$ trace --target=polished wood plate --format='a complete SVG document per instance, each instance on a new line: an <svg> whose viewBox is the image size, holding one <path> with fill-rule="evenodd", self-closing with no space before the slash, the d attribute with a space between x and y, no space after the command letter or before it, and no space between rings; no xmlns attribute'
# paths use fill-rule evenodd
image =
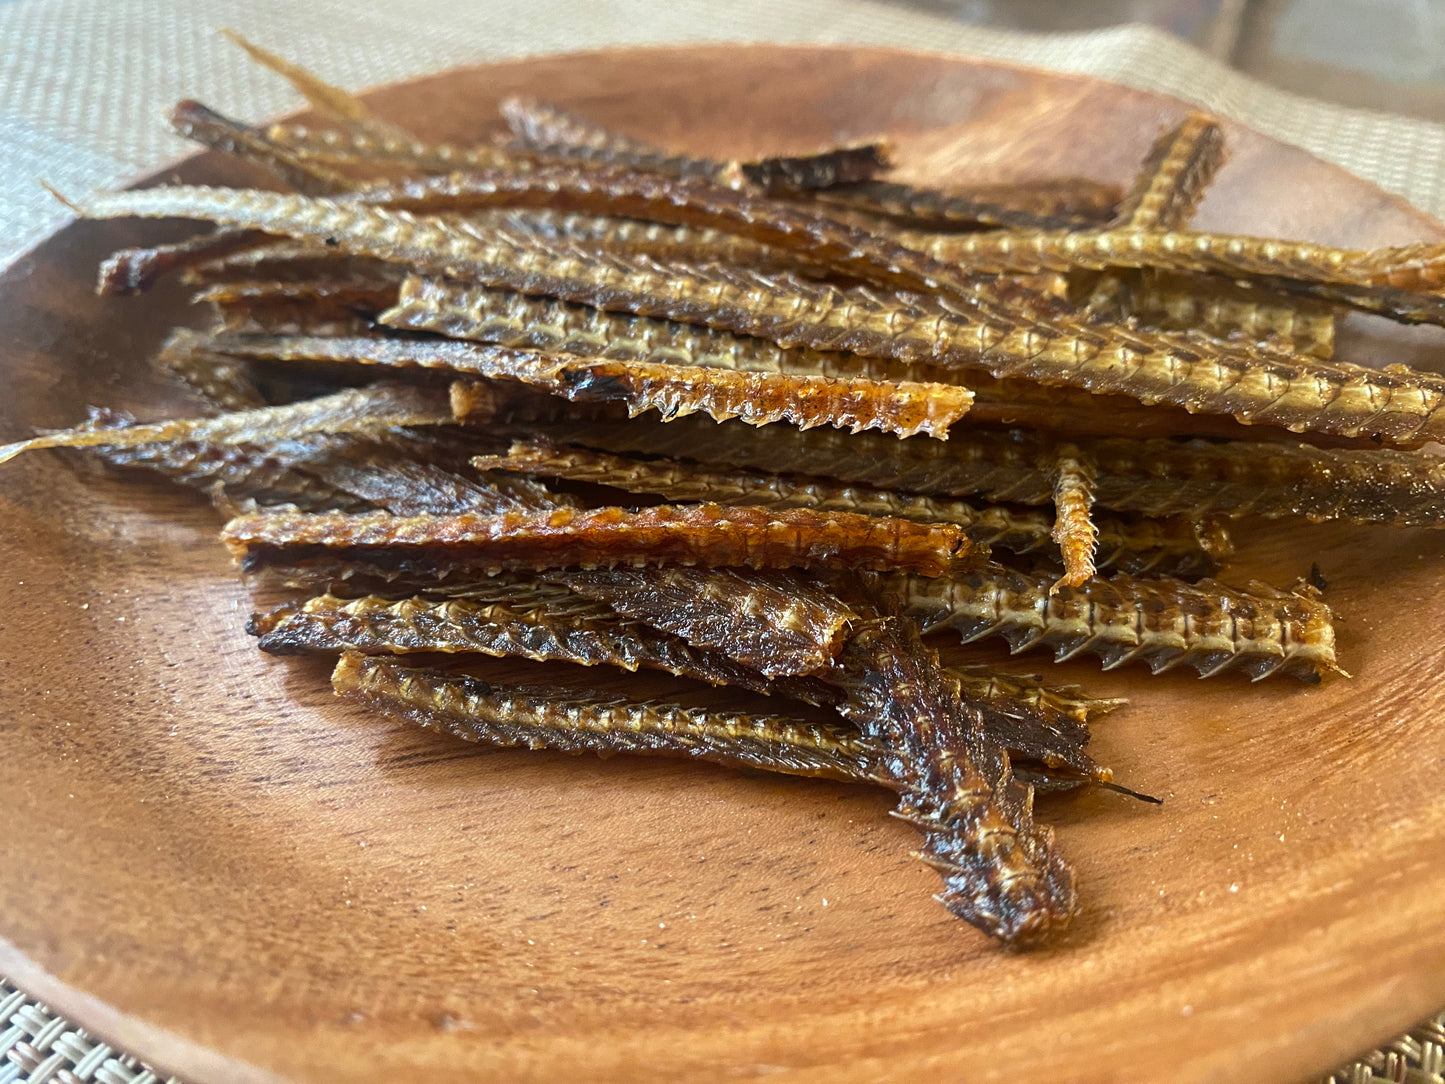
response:
<svg viewBox="0 0 1445 1084"><path fill-rule="evenodd" d="M166 488L84 476L68 459L29 455L0 471L0 735L0 970L89 1029L194 1081L734 1079L1287 1080L1322 1070L1445 1005L1445 737L1441 689L1445 534L1245 527L1246 550L1226 579L1289 582L1318 562L1340 617L1341 662L1357 676L1319 686L1062 667L1055 674L1133 703L1098 726L1098 753L1128 784L1166 797L1159 809L1103 793L1040 802L1078 871L1083 912L1075 935L1048 952L1003 952L934 904L935 876L909 856L916 839L880 791L664 762L485 752L371 717L331 698L325 663L264 658L241 629L251 603L219 544L210 508ZM1184 114L1182 103L1095 81L967 60L880 50L719 46L592 53L464 69L375 92L378 109L428 137L467 141L492 130L499 97L525 91L671 146L722 155L799 148L886 133L914 179L998 181L1072 174L1125 183L1158 131ZM81 223L58 233L0 278L0 440L74 422L88 403L119 405L148 418L185 404L148 374L145 356L187 308L174 285L138 299L96 299L91 290L97 259L118 245L187 234L184 224ZM1440 225L1369 184L1248 130L1228 126L1229 160L1197 216L1202 227L1364 246L1445 236ZM1362 320L1349 334L1351 355L1380 361L1445 357L1435 335L1382 334ZM161 175L235 181L236 167L203 155Z"/></svg>

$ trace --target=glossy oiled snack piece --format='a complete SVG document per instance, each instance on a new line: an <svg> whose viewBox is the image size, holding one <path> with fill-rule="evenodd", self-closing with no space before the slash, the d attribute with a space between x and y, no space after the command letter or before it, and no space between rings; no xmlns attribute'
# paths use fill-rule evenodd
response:
<svg viewBox="0 0 1445 1084"><path fill-rule="evenodd" d="M466 342L342 335L265 336L248 335L215 337L212 344L227 353L278 360L306 360L449 369L459 373L520 381L577 402L620 402L632 416L653 409L669 420L702 411L718 422L736 418L755 426L784 421L800 427L831 426L854 430L877 429L903 436L924 433L941 437L971 406L972 394L960 386L722 370L657 362L597 360Z"/></svg>
<svg viewBox="0 0 1445 1084"><path fill-rule="evenodd" d="M153 367L183 382L201 399L222 411L246 410L265 407L267 403L251 374L248 363L212 350L210 335L188 328L177 328L168 336L152 362Z"/></svg>
<svg viewBox="0 0 1445 1084"><path fill-rule="evenodd" d="M620 615L683 637L696 647L714 649L768 676L804 675L817 671L836 655L855 616L853 610L815 580L793 573L722 569L682 569L624 569L564 574L558 581L584 597L605 603Z"/></svg>
<svg viewBox="0 0 1445 1084"><path fill-rule="evenodd" d="M253 61L285 78L312 106L325 115L344 124L348 129L388 137L403 137L407 134L401 129L376 117L360 99L346 91L325 82L310 71L252 43L234 30L223 28L220 33L244 50Z"/></svg>
<svg viewBox="0 0 1445 1084"><path fill-rule="evenodd" d="M580 594L606 603L622 616L678 635L696 648L713 650L772 676L776 682L798 681L785 675L814 673L813 682L834 682L836 677L827 667L860 617L834 594L811 579L791 573L763 573L722 570L622 570L554 576ZM1035 683L950 672L948 678L959 683L970 710L978 711L991 741L1042 765L1075 773L1073 778L1107 782L1112 777L1083 751L1088 741L1087 714L1103 704L1087 705L1069 693L1049 690ZM776 691L815 703L836 703L836 699L810 693L800 696L795 685L780 684Z"/></svg>
<svg viewBox="0 0 1445 1084"><path fill-rule="evenodd" d="M532 147L569 147L619 155L641 155L662 153L660 148L595 124L554 104L512 94L500 103L499 110L509 129L526 145Z"/></svg>
<svg viewBox="0 0 1445 1084"><path fill-rule="evenodd" d="M970 271L1003 274L1030 274L1048 270L1142 268L1176 272L1205 272L1233 279L1254 279L1264 287L1286 289L1412 322L1438 322L1445 318L1445 299L1433 296L1435 285L1426 269L1442 261L1440 245L1412 246L1365 251L1342 249L1310 243L1243 236L1126 227L1098 230L985 233L939 237L908 235L901 239L937 259L954 262Z"/></svg>
<svg viewBox="0 0 1445 1084"><path fill-rule="evenodd" d="M411 179L369 189L358 196L366 204L435 215L497 207L538 207L640 218L676 225L710 227L756 242L833 271L887 286L955 289L961 280L954 268L895 242L818 213L700 179L679 179L626 169L586 169L574 166L542 169L522 174L498 170Z"/></svg>
<svg viewBox="0 0 1445 1084"><path fill-rule="evenodd" d="M1267 516L1411 526L1445 526L1445 460L1428 452L1338 449L1283 443L1103 439L1075 442L1095 463L1094 505L1152 516ZM977 427L955 433L948 443L895 440L864 434L844 438L827 431L749 430L684 421L668 427L595 422L544 430L548 437L615 452L690 458L709 465L766 469L785 462L792 470L880 488L946 496L981 495L991 500L1040 506L1053 500L1052 464L1059 444L1050 436L1024 430Z"/></svg>
<svg viewBox="0 0 1445 1084"><path fill-rule="evenodd" d="M414 268L604 307L676 319L799 345L988 370L997 377L1019 377L1183 406L1198 412L1233 414L1241 420L1353 436L1365 433L1392 442L1423 440L1445 431L1445 379L1409 370L1385 371L1260 352L1211 340L1117 325L1087 328L1036 310L1007 312L968 293L956 274L944 271L963 290L947 298L837 289L784 274L759 275L745 269L660 266L647 260L487 243L440 219L419 218L403 212L269 193L170 188L94 197L80 210L89 215L182 215L301 236L333 238L350 252L409 262ZM939 267L907 251L840 228L815 239L806 228L788 235L809 242L813 254L848 252L844 262L886 276L914 279ZM865 248L851 247L862 236Z"/></svg>
<svg viewBox="0 0 1445 1084"><path fill-rule="evenodd" d="M1196 330L1227 339L1238 339L1247 342L1279 345L1315 358L1328 359L1334 354L1335 322L1334 309L1323 303L1260 296L1260 291L1243 289L1216 277L1159 273L1142 275L1130 288L1128 302L1130 310L1144 322L1165 330Z"/></svg>
<svg viewBox="0 0 1445 1084"><path fill-rule="evenodd" d="M294 468L369 505L397 515L466 513L495 513L541 507L552 502L540 502L534 488L511 480L493 480L465 470L463 455L448 454L449 450L421 434L399 431L374 434L353 434L331 437L319 442L311 455L295 460Z"/></svg>
<svg viewBox="0 0 1445 1084"><path fill-rule="evenodd" d="M925 835L920 857L939 872L945 888L938 898L952 913L1006 943L1024 945L1043 941L1069 924L1076 906L1072 873L1054 849L1052 833L1032 822L1032 791L1014 780L1004 750L988 738L981 712L962 703L958 684L942 669L935 653L924 645L913 620L872 605L863 593L842 595L861 614L827 676L844 691L838 712L888 751L892 774L905 783L896 815L916 825Z"/></svg>
<svg viewBox="0 0 1445 1084"><path fill-rule="evenodd" d="M983 666L951 667L950 672L959 681L964 696L975 701L998 701L1004 704L1038 708L1050 714L1058 714L1082 724L1127 704L1127 700L1120 698L1100 698L1092 696L1075 686L1049 685L1037 676L1014 674Z"/></svg>
<svg viewBox="0 0 1445 1084"><path fill-rule="evenodd" d="M297 191L313 194L341 193L360 187L359 182L317 164L301 159L260 131L226 117L194 100L183 100L175 106L170 115L171 127L180 135L212 149L231 154L265 168L284 183Z"/></svg>
<svg viewBox="0 0 1445 1084"><path fill-rule="evenodd" d="M1224 139L1218 123L1205 114L1194 112L1154 143L1134 184L1119 205L1115 220L1118 225L1170 229L1181 227L1188 222L1224 157Z"/></svg>
<svg viewBox="0 0 1445 1084"><path fill-rule="evenodd" d="M722 181L740 178L770 193L805 191L870 179L891 167L886 147L875 142L828 148L816 152L763 158L750 162L728 163L692 156L673 155L648 143L601 128L554 105L518 96L504 98L499 108L510 129L526 147L548 154L575 158L582 161L647 170L680 177L692 177Z"/></svg>
<svg viewBox="0 0 1445 1084"><path fill-rule="evenodd" d="M462 674L403 666L386 659L346 653L339 659L331 682L336 693L397 714L414 724L487 744L569 752L634 753L687 757L743 768L757 768L797 775L855 781L872 778L870 748L847 730L785 717L689 709L670 703L621 701L615 696L562 695L554 688L495 684Z"/></svg>
<svg viewBox="0 0 1445 1084"><path fill-rule="evenodd" d="M1018 230L1040 230L1094 226L1108 219L1118 190L1082 180L1051 187L977 186L946 191L899 183L876 180L824 189L812 197L826 207L866 213L911 229L951 231L983 225Z"/></svg>
<svg viewBox="0 0 1445 1084"><path fill-rule="evenodd" d="M703 505L653 507L634 511L617 508L567 509L527 513L394 516L385 514L341 515L276 514L241 516L227 525L222 536L239 558L251 547L318 546L347 549L415 547L449 549L496 570L659 565L735 566L757 568L819 567L909 571L936 576L964 561L978 560L978 552L957 528L838 513Z"/></svg>
<svg viewBox="0 0 1445 1084"><path fill-rule="evenodd" d="M616 402L625 406L630 416L656 409L667 421L700 412L719 422L735 418L754 426L783 421L803 429L826 426L853 431L879 430L903 437L923 434L945 440L950 426L968 413L974 397L968 389L955 385L927 384L736 371L638 361L601 361L565 365L557 371L557 393L578 402Z"/></svg>
<svg viewBox="0 0 1445 1084"><path fill-rule="evenodd" d="M847 596L817 585L810 591L824 607L848 612L848 623L832 636L835 654L816 675L843 690L839 712L888 753L883 763L902 793L899 812L926 834L922 857L945 877L944 903L951 911L994 936L1016 944L1037 940L1067 922L1074 908L1070 873L1051 851L1049 834L1032 826L1030 793L1011 779L1006 755L986 738L982 712L963 706L959 686L921 641L916 627L908 619L879 612L865 590L849 584ZM615 574L566 578L575 591L587 584L625 615L650 623L655 621L696 646L711 646L737 658L736 649L768 645L777 616L772 606L748 589L728 595L728 584L715 576L690 572L661 585L653 575L622 573L620 588Z"/></svg>
<svg viewBox="0 0 1445 1084"><path fill-rule="evenodd" d="M435 652L569 662L580 665L659 670L716 685L728 685L770 695L777 694L822 704L832 699L828 686L796 679L779 687L757 672L718 653L692 647L678 637L617 617L607 605L564 594L562 598L489 602L465 598L439 600L416 597L396 600L370 596L350 600L325 594L252 619L251 631L259 636L260 649L273 654L350 651L371 654Z"/></svg>
<svg viewBox="0 0 1445 1084"><path fill-rule="evenodd" d="M1049 577L992 567L936 579L908 578L902 582L907 608L927 631L947 628L959 632L965 642L997 635L1006 639L1014 653L1036 646L1053 647L1056 661L1090 653L1102 658L1106 670L1133 661L1146 662L1156 674L1183 664L1194 668L1206 677L1235 669L1257 679L1283 672L1311 682L1324 673L1338 671L1331 611L1309 588L1287 593L1258 583L1243 591L1210 581L1188 584L1167 578L1143 579L1119 575L1050 593Z"/></svg>
<svg viewBox="0 0 1445 1084"><path fill-rule="evenodd" d="M405 269L399 265L375 259L350 255L320 241L268 238L263 243L239 247L232 252L211 256L186 268L182 279L187 285L200 286L241 282L300 282L363 278L397 282L405 277Z"/></svg>
<svg viewBox="0 0 1445 1084"><path fill-rule="evenodd" d="M253 251L259 244L265 244L264 235L256 231L234 228L224 228L192 237L182 242L139 248L119 249L102 261L98 270L96 290L97 294L122 296L144 292L162 277L175 271L225 258L228 254Z"/></svg>
<svg viewBox="0 0 1445 1084"><path fill-rule="evenodd" d="M764 339L668 320L603 311L589 306L442 279L411 276L404 281L396 306L380 316L380 323L400 329L422 331L517 348L531 348L610 359L649 361L750 371L854 379L936 382L948 379L944 370L839 352L781 347Z"/></svg>
<svg viewBox="0 0 1445 1084"><path fill-rule="evenodd" d="M874 142L828 148L809 154L794 154L774 156L739 164L739 171L747 181L770 194L829 189L837 186L869 181L888 170L892 165L886 145Z"/></svg>
<svg viewBox="0 0 1445 1084"><path fill-rule="evenodd" d="M185 440L213 443L253 443L317 433L341 433L398 426L452 424L453 418L446 390L402 384L376 383L363 388L345 390L325 397L286 405L234 412L213 417L148 423L107 430L80 429L51 433L0 447L0 463L28 449L106 445L112 447Z"/></svg>
<svg viewBox="0 0 1445 1084"><path fill-rule="evenodd" d="M1054 466L1054 492L1055 520L1051 535L1053 542L1059 546L1065 572L1052 587L1051 592L1063 587L1078 587L1095 574L1099 530L1091 517L1096 470L1091 460L1075 444L1063 443L1057 449Z"/></svg>
<svg viewBox="0 0 1445 1084"><path fill-rule="evenodd" d="M559 598L520 586L501 602L466 598L340 598L326 594L252 617L247 630L258 636L261 649L273 654L355 651L365 654L402 654L424 652L484 655L665 671L682 677L820 705L837 704L838 689L815 678L768 678L718 652L691 646L678 637L620 617L602 602L590 603L564 591ZM1111 774L1087 755L1088 728L1064 713L994 691L977 699L992 739L1058 781L1110 783ZM725 748L729 743L725 734L716 734L711 743Z"/></svg>
<svg viewBox="0 0 1445 1084"><path fill-rule="evenodd" d="M253 501L261 505L285 505L305 511L357 511L370 507L369 503L296 469L273 446L211 444L183 441L127 447L86 449L88 453L113 467L140 469L157 473L185 487L201 490L222 507L234 507L238 502Z"/></svg>
<svg viewBox="0 0 1445 1084"><path fill-rule="evenodd" d="M800 507L898 517L923 522L957 524L976 543L1021 554L1060 555L1052 536L1053 519L1044 512L943 499L862 485L846 485L816 476L735 469L717 470L676 459L653 457L641 459L588 450L577 446L515 441L505 455L480 457L472 461L478 469L512 471L608 486L626 491L656 495L672 501L699 501L767 507ZM1097 539L1096 564L1136 573L1151 571L1182 575L1208 575L1230 551L1228 537L1220 527L1204 527L1182 520L1130 521L1114 517L1096 517Z"/></svg>

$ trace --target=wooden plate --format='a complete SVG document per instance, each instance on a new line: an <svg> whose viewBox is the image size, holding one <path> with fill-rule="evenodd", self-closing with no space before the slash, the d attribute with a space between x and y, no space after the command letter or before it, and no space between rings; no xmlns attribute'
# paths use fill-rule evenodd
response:
<svg viewBox="0 0 1445 1084"><path fill-rule="evenodd" d="M1099 753L1130 783L1168 798L1157 810L1104 794L1042 804L1078 869L1084 914L1071 942L1027 956L1000 951L934 904L935 876L909 857L915 839L882 792L660 762L493 753L394 727L332 702L323 664L262 658L241 628L250 603L218 545L211 511L170 490L83 478L57 457L31 455L0 475L4 753L0 760L0 969L86 1027L195 1081L726 1078L768 1073L787 1079L1287 1079L1322 1070L1445 1004L1445 729L1441 725L1441 534L1262 530L1230 577L1290 580L1318 561L1339 612L1342 662L1358 676L1309 689L1287 680L1148 678L1075 664L1057 673L1134 703L1099 727ZM381 110L433 138L472 139L490 130L498 97L526 91L677 146L717 154L812 146L887 132L915 177L999 180L1075 173L1123 183L1158 130L1182 116L1180 103L1098 82L958 59L883 51L728 46L596 53L467 69L376 92ZM7 374L0 438L70 422L92 401L154 414L176 403L148 374L143 360L184 306L172 287L138 300L95 299L90 290L96 260L114 246L166 233L158 224L73 225L42 246L0 280L0 334ZM1200 211L1201 226L1362 246L1445 236L1440 226L1380 191L1300 152L1231 126L1230 161ZM173 171L189 180L237 176L204 157ZM1353 348L1391 359L1362 327Z"/></svg>

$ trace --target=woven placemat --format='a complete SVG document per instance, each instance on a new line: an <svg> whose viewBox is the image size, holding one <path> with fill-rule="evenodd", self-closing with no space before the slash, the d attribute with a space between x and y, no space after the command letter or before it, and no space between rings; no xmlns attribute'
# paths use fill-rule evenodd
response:
<svg viewBox="0 0 1445 1084"><path fill-rule="evenodd" d="M146 1065L100 1041L53 1012L45 1005L29 998L7 979L0 975L0 1084L73 1084L78 1081L99 1084L157 1084L161 1077Z"/></svg>
<svg viewBox="0 0 1445 1084"><path fill-rule="evenodd" d="M157 1084L162 1079L156 1071L134 1058L123 1054L66 1021L43 1004L29 998L4 977L0 978L0 1084L75 1084L88 1081L97 1084ZM1388 1081L1394 1084L1445 1084L1445 1013L1439 1014L1389 1043L1319 1079L1321 1084L1368 1084ZM176 1077L168 1077L165 1084L182 1084Z"/></svg>
<svg viewBox="0 0 1445 1084"><path fill-rule="evenodd" d="M278 80L250 64L216 32L226 25L314 66L320 75L348 88L381 84L465 63L605 46L712 41L752 41L882 45L971 55L1090 75L1182 98L1339 164L1437 215L1445 214L1445 126L1314 101L1264 86L1151 27L1129 26L1078 34L1044 36L974 27L865 0L608 0L532 0L526 5L490 0L315 0L305 5L286 0L0 0L0 270L68 219L35 182L42 176L73 193L118 186L187 150L162 124L162 113L181 97L198 96L227 113L257 119L301 105ZM155 1084L158 1074L71 1024L0 977L0 1084L87 1081L105 1084ZM1445 1084L1445 1019L1443 1013L1325 1078L1340 1084L1387 1080L1405 1084Z"/></svg>

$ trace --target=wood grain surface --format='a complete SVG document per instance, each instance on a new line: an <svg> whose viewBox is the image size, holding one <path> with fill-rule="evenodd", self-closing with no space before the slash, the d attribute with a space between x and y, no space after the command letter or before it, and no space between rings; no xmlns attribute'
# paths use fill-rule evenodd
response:
<svg viewBox="0 0 1445 1084"><path fill-rule="evenodd" d="M784 1080L1288 1080L1323 1070L1445 1004L1445 728L1442 724L1442 533L1245 527L1245 552L1224 578L1290 581L1318 562L1339 615L1341 661L1356 677L1319 686L1052 667L1054 675L1133 702L1098 726L1097 751L1125 783L1167 798L1159 809L1103 793L1040 802L1078 870L1083 916L1068 942L1030 955L1001 951L931 901L937 878L909 856L916 839L881 791L655 761L491 752L391 725L332 699L324 662L262 657L241 627L252 605L219 544L211 509L168 488L89 477L50 452L20 459L0 474L0 803L0 969L88 1029L195 1081L357 1081L725 1079L767 1074ZM1088 80L957 59L862 49L713 47L587 54L461 70L375 93L381 111L431 137L465 141L495 129L495 101L517 90L547 97L630 132L699 152L739 154L887 134L913 178L994 181L1072 173L1124 183L1156 134L1186 111L1178 102ZM97 259L120 244L185 235L184 224L79 223L47 242L0 279L0 441L75 421L86 403L114 404L150 418L186 404L151 377L143 361L173 320L192 318L174 286L138 299L98 299L90 291ZM1246 130L1227 125L1229 160L1197 218L1202 226L1363 246L1445 236L1442 227L1363 181ZM1441 355L1438 340L1359 322L1348 336L1351 355L1381 361ZM236 168L203 156L162 176L236 180Z"/></svg>

